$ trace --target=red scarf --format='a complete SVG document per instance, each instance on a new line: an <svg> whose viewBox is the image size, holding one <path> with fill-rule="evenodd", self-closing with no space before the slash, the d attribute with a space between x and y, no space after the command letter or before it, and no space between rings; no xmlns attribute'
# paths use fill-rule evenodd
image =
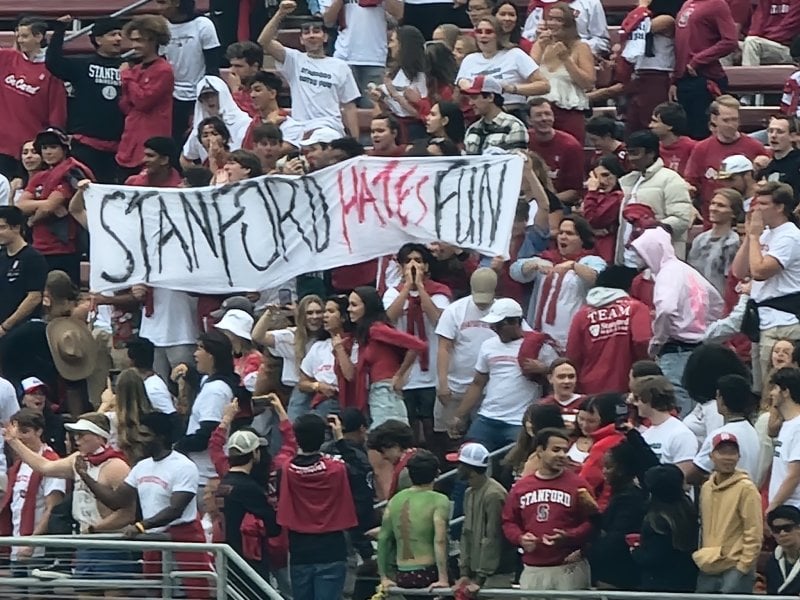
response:
<svg viewBox="0 0 800 600"><path fill-rule="evenodd" d="M396 494L398 490L399 478L402 472L406 468L408 461L417 453L417 448L409 448L404 451L399 460L394 466L388 498L390 498Z"/></svg>
<svg viewBox="0 0 800 600"><path fill-rule="evenodd" d="M425 342L427 342L425 323L425 316L421 304L421 299L419 295L413 296L409 294L406 324L406 332L419 338ZM452 293L449 287L429 279L424 279L424 288L427 294L431 297L436 294L445 295L450 301L452 298ZM426 349L419 353L419 361L421 370L427 373L429 366L429 349L426 345ZM398 291L403 291L405 284L396 287Z"/></svg>
<svg viewBox="0 0 800 600"><path fill-rule="evenodd" d="M25 494L21 515L20 529L19 536L31 535L35 528L37 496L44 476L36 471L32 471ZM22 464L21 460L16 460L8 472L8 482L5 494L0 509L0 532L4 535L12 535L13 531L11 509L14 487ZM54 461L60 458L52 449L45 445L41 455L48 460Z"/></svg>
<svg viewBox="0 0 800 600"><path fill-rule="evenodd" d="M366 410L366 399L363 394L358 394L354 386L358 380L355 376L350 381L345 378L337 358L334 362L334 371L336 374L338 382L338 396L341 409L352 407L356 408L364 414ZM354 339L352 334L342 334L342 342L345 353L350 356L352 350Z"/></svg>
<svg viewBox="0 0 800 600"><path fill-rule="evenodd" d="M250 40L250 14L254 6L252 0L240 0L239 5L239 10L237 24L237 40Z"/></svg>
<svg viewBox="0 0 800 600"><path fill-rule="evenodd" d="M93 466L97 466L111 459L116 458L122 460L128 465L128 460L124 453L114 449L110 446L105 446L95 453L90 455L83 455L86 461Z"/></svg>
<svg viewBox="0 0 800 600"><path fill-rule="evenodd" d="M548 325L553 325L555 321L560 293L562 285L567 273L559 274L551 271L545 278L543 283L539 301L537 308L534 326L534 330L541 331L543 318ZM565 257L556 249L548 249L539 254L538 257L552 262L554 266L568 260L578 261L583 257L593 255L589 251L582 249L573 257ZM555 290L552 301L549 300L555 282ZM545 305L547 305L547 311L545 316Z"/></svg>

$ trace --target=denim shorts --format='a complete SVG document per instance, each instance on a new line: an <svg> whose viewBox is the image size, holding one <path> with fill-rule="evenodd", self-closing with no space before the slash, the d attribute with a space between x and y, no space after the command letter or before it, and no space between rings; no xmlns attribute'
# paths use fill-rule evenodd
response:
<svg viewBox="0 0 800 600"><path fill-rule="evenodd" d="M88 549L76 549L74 567L74 577L85 579L106 579L127 578L140 571L138 562L134 562L133 553L122 550L110 550Z"/></svg>
<svg viewBox="0 0 800 600"><path fill-rule="evenodd" d="M393 389L391 381L381 381L371 385L369 389L369 406L371 421L370 429L373 429L384 422L391 419L398 420L406 424L409 424L407 409L402 395Z"/></svg>

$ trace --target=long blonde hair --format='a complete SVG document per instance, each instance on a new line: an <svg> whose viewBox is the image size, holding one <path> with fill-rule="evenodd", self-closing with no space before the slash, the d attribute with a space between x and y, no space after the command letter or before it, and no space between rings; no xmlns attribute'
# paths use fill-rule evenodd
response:
<svg viewBox="0 0 800 600"><path fill-rule="evenodd" d="M569 32L570 36L565 36L564 43L569 47L580 39L577 27L577 21L573 9L565 2L557 2L548 8L548 13L555 9L561 10L564 17L564 27L565 33Z"/></svg>
<svg viewBox="0 0 800 600"><path fill-rule="evenodd" d="M117 423L117 436L119 449L127 455L132 465L146 456L147 446L152 439L152 432L141 424L142 417L146 414L154 412L142 378L136 369L130 368L121 372L117 379L116 386L116 401L115 412Z"/></svg>
<svg viewBox="0 0 800 600"><path fill-rule="evenodd" d="M317 303L324 311L324 304L321 298L313 294L302 297L297 306L295 319L296 327L294 340L295 354L295 362L299 366L305 356L307 351L308 343L312 337L309 333L306 324L306 313L308 306L312 303ZM317 336L324 330L321 328Z"/></svg>

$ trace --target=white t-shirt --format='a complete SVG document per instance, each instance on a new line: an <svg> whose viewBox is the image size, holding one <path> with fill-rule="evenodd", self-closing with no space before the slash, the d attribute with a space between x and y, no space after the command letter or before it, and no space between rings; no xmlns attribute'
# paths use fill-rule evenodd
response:
<svg viewBox="0 0 800 600"><path fill-rule="evenodd" d="M281 380L282 384L288 387L292 387L296 386L299 380L299 376L294 343L295 341L295 332L294 327L270 332L274 339L274 347L266 347L270 354L283 359L282 367Z"/></svg>
<svg viewBox="0 0 800 600"><path fill-rule="evenodd" d="M475 366L482 343L488 339L496 336L489 324L479 320L488 314L489 306L484 310L479 309L470 296L455 301L443 310L435 331L437 335L455 342L450 359L448 378L448 386L451 392L458 394L465 393L469 385L473 381Z"/></svg>
<svg viewBox="0 0 800 600"><path fill-rule="evenodd" d="M144 385L151 404L156 411L166 414L171 414L176 411L173 399L164 380L156 374L154 374L144 379Z"/></svg>
<svg viewBox="0 0 800 600"><path fill-rule="evenodd" d="M643 438L658 457L662 464L674 464L693 460L698 450L698 443L694 433L677 418L670 416L666 421L659 425L649 427L642 434Z"/></svg>
<svg viewBox="0 0 800 600"><path fill-rule="evenodd" d="M197 298L192 296L185 292L156 287L152 288L153 296L153 314L147 317L143 308L139 336L148 339L157 347L166 347L178 345L195 344L199 335L199 330L197 322Z"/></svg>
<svg viewBox="0 0 800 600"><path fill-rule="evenodd" d="M724 424L724 419L718 410L716 401L712 400L704 403L700 403L696 404L693 410L683 419L683 423L694 433L698 441L701 445L711 431L721 428Z"/></svg>
<svg viewBox="0 0 800 600"><path fill-rule="evenodd" d="M333 347L331 339L327 339L318 341L312 344L302 361L300 367L301 371L306 375L316 381L330 385L338 390L338 380L334 368L335 361Z"/></svg>
<svg viewBox="0 0 800 600"><path fill-rule="evenodd" d="M198 16L184 23L169 23L170 37L169 43L162 48L162 53L173 67L175 81L173 96L176 100L185 101L193 101L197 99L196 86L205 74L206 66L203 51L219 47L220 43L215 27L211 20L203 16Z"/></svg>
<svg viewBox="0 0 800 600"><path fill-rule="evenodd" d="M740 458L737 467L745 471L753 482L758 482L761 447L761 443L754 427L746 420L727 423L709 433L694 459L694 464L699 468L710 474L713 469L713 463L710 457L713 438L720 433L729 433L735 436L739 444Z"/></svg>
<svg viewBox="0 0 800 600"><path fill-rule="evenodd" d="M437 382L437 373L436 369L438 350L438 340L435 327L423 312L424 329L428 344L428 371L423 371L420 365L419 356L415 361L410 371L407 383L403 389L415 389L435 387ZM383 297L383 303L386 310L393 303L400 293L395 287L387 289ZM407 331L407 320L408 300L405 301L402 314L398 318L396 324L397 329L401 331ZM450 305L448 297L442 294L434 294L431 298L434 305L440 309L444 309ZM418 292L412 290L408 293L413 296L419 296Z"/></svg>
<svg viewBox="0 0 800 600"><path fill-rule="evenodd" d="M538 70L538 65L527 53L515 47L510 49L500 51L489 59L485 58L482 53L478 52L467 55L463 60L456 77L456 83L462 79L472 79L480 75L490 76L504 83L514 84L518 85L527 82L530 76ZM505 93L503 95L505 104L509 105L526 103L526 97L517 94Z"/></svg>
<svg viewBox="0 0 800 600"><path fill-rule="evenodd" d="M800 292L800 229L791 222L787 222L777 228L764 231L760 237L760 241L762 253L773 257L784 267L776 274L764 281L752 281L751 298L757 302L790 294ZM798 325L798 319L792 314L765 307L758 308L760 320L761 331L778 326Z"/></svg>
<svg viewBox="0 0 800 600"><path fill-rule="evenodd" d="M0 423L7 423L16 412L20 410L20 405L17 399L16 391L12 383L0 376ZM4 439L0 435L0 472L6 473L7 469L7 462L4 450Z"/></svg>
<svg viewBox="0 0 800 600"><path fill-rule="evenodd" d="M136 489L143 519L149 519L170 506L171 494L179 492L188 492L197 494L200 483L198 469L191 460L178 452L174 451L160 461L155 461L151 458L146 458L135 465L125 479L125 483ZM164 531L170 526L194 522L197 517L197 503L190 500L180 517L163 527L154 528L148 531L155 533Z"/></svg>
<svg viewBox="0 0 800 600"><path fill-rule="evenodd" d="M341 105L354 101L360 97L360 93L352 73L347 63L337 58L328 57L320 58L309 58L308 54L286 47L284 63L276 62L277 70L285 76L290 86L292 113L294 119L309 127L308 122L313 121L317 127L328 126L340 131L344 131L341 115Z"/></svg>
<svg viewBox="0 0 800 600"><path fill-rule="evenodd" d="M504 344L497 335L482 342L475 367L476 371L490 375L485 390L485 395L478 411L479 415L514 425L521 425L523 415L530 404L540 398L542 394L541 386L530 380L523 374L517 358L523 342L522 338ZM548 364L559 356L547 343L541 350L539 359Z"/></svg>
<svg viewBox="0 0 800 600"><path fill-rule="evenodd" d="M771 503L787 476L789 463L800 461L800 416L783 422L774 445L774 449L769 489L769 500ZM784 503L800 508L800 485Z"/></svg>
<svg viewBox="0 0 800 600"><path fill-rule="evenodd" d="M224 381L218 380L207 382L207 376L202 379L200 390L192 407L186 431L187 435L191 435L199 429L202 422L220 422L225 408L233 399L233 390ZM192 452L187 455L198 467L200 478L200 483L204 484L210 478L217 477L207 449L200 452Z"/></svg>
<svg viewBox="0 0 800 600"><path fill-rule="evenodd" d="M386 64L387 54L387 25L385 11L383 4L373 7L363 7L358 5L358 0L345 0L342 9L346 25L345 29L339 29L336 39L333 56L353 65L378 66L382 67ZM333 3L329 0L320 0L320 11L325 12Z"/></svg>
<svg viewBox="0 0 800 600"><path fill-rule="evenodd" d="M406 89L411 88L416 90L422 98L428 97L428 92L426 78L424 73L418 73L412 82L401 69L394 77L392 81L393 85L399 94L402 94ZM409 112L396 100L389 95L385 84L381 84L380 88L386 95L384 102L392 113L400 117L412 117L413 115Z"/></svg>
<svg viewBox="0 0 800 600"><path fill-rule="evenodd" d="M11 190L9 181L4 175L0 174L0 205L4 206L9 205L13 205L15 204L14 200L11 196Z"/></svg>
<svg viewBox="0 0 800 600"><path fill-rule="evenodd" d="M22 513L29 484L33 471L27 464L21 463L12 492L11 508L12 528L13 536L20 536ZM58 478L44 477L39 487L36 499L34 526L39 522L45 510L45 498L55 492L66 493L66 480ZM35 547L33 551L33 557L44 557L45 547ZM21 547L11 547L11 561L16 560ZM40 454L44 451L44 446Z"/></svg>

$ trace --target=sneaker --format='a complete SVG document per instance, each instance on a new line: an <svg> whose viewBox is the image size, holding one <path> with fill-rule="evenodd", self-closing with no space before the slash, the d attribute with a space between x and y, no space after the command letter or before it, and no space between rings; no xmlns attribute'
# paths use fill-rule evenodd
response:
<svg viewBox="0 0 800 600"><path fill-rule="evenodd" d="M51 565L39 569L35 569L31 572L31 576L39 579L48 580L52 580L70 578L72 577L72 568L57 561Z"/></svg>

